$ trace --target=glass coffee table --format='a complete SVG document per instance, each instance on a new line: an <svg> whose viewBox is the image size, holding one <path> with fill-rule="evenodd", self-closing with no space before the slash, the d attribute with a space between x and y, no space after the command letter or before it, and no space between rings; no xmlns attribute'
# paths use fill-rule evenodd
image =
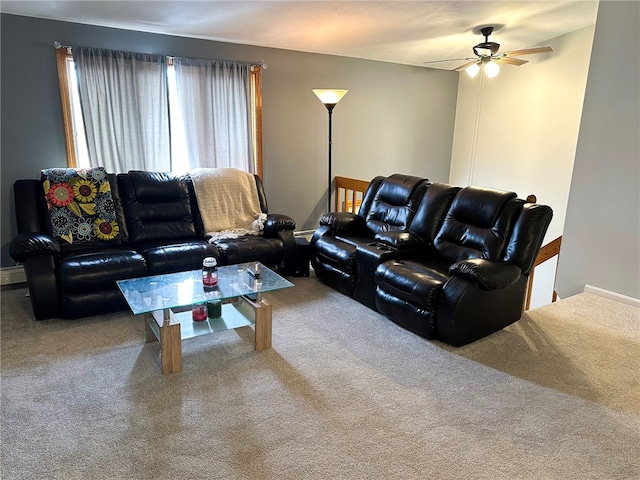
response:
<svg viewBox="0 0 640 480"><path fill-rule="evenodd" d="M196 270L116 281L134 315L145 314L145 334L147 342L160 341L162 374L168 374L182 371L182 340L255 324L255 351L271 348L272 322L272 306L261 296L265 292L294 287L292 283L260 263L247 263L218 267L218 288L206 292L202 283L202 270ZM220 317L197 321L193 321L192 310L193 305L204 305L213 301L220 301L222 305ZM250 268L259 270L260 278L254 278L247 273Z"/></svg>

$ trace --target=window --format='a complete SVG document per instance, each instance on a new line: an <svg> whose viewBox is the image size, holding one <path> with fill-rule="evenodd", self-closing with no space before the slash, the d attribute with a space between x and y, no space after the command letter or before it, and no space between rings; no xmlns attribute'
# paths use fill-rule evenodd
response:
<svg viewBox="0 0 640 480"><path fill-rule="evenodd" d="M56 54L61 96L68 166L77 168L90 167L89 153L80 100L80 92L75 63L69 48L56 48ZM171 147L171 171L178 173L186 172L190 168L187 156L187 142L185 132L185 123L182 118L178 95L176 77L176 71L171 57L167 57L167 82ZM261 122L262 118L261 83L261 66L252 66L250 73L250 92L249 109L251 146L254 162L254 172L262 177L262 133Z"/></svg>

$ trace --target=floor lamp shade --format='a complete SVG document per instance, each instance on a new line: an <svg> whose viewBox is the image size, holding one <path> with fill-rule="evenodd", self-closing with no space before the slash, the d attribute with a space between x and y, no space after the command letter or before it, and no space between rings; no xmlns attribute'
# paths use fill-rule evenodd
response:
<svg viewBox="0 0 640 480"><path fill-rule="evenodd" d="M348 91L343 89L313 89L313 93L318 97L323 104L328 105L333 105L337 104Z"/></svg>
<svg viewBox="0 0 640 480"><path fill-rule="evenodd" d="M331 171L332 167L332 111L335 106L349 90L341 89L312 89L313 92L325 106L327 108L329 117L329 127L328 131L329 135L328 152L328 169L327 212L331 212L331 191L332 175Z"/></svg>

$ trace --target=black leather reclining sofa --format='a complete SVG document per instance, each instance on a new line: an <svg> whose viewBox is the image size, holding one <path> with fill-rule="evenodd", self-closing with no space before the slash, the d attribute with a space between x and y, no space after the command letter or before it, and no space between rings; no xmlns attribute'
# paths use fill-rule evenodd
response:
<svg viewBox="0 0 640 480"><path fill-rule="evenodd" d="M138 171L120 174L107 174L120 233L118 241L98 241L76 245L57 241L53 236L42 181L34 179L18 180L13 184L18 235L10 244L10 254L15 261L23 263L35 318L41 320L52 318L77 318L127 309L127 305L116 284L118 280L201 268L203 257L216 256L220 265L259 261L286 275L291 274L295 265L296 245L293 233L296 223L286 215L268 214L262 236L249 236L208 243L192 181L188 176L173 176L166 173ZM260 178L255 176L262 213L268 213L267 199Z"/></svg>
<svg viewBox="0 0 640 480"><path fill-rule="evenodd" d="M396 174L388 177L375 177L365 193L358 213L337 212L324 215L311 241L311 262L318 279L380 313L409 330L429 339L437 339L457 347L491 334L518 320L521 316L528 277L552 216L551 207L524 202L513 192L470 186L463 188L447 184L429 182L422 178Z"/></svg>

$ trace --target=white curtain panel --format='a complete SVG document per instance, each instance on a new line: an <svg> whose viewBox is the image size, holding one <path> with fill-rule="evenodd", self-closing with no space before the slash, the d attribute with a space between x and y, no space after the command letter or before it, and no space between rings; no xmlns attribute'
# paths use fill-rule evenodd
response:
<svg viewBox="0 0 640 480"><path fill-rule="evenodd" d="M246 63L183 58L175 57L174 61L178 106L182 120L189 168L206 167L231 167L255 174L252 143L250 65Z"/></svg>
<svg viewBox="0 0 640 480"><path fill-rule="evenodd" d="M136 170L169 171L171 167L169 122L167 92L166 58L161 55L146 54L81 47L73 47L73 56L77 71L81 104L91 165L103 166L107 171L117 173Z"/></svg>

